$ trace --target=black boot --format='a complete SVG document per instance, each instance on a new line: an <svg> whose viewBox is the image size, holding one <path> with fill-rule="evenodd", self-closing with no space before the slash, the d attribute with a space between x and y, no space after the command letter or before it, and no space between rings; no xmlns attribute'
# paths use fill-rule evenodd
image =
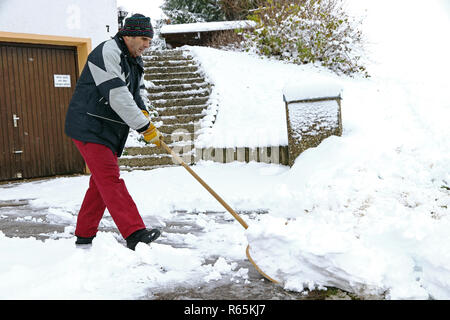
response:
<svg viewBox="0 0 450 320"><path fill-rule="evenodd" d="M157 229L142 229L136 231L126 238L127 247L132 250L135 250L136 245L140 242L142 242L148 244L152 242L158 238L160 236L161 232Z"/></svg>
<svg viewBox="0 0 450 320"><path fill-rule="evenodd" d="M77 239L75 243L77 245L88 245L92 244L92 241L95 236L89 237L81 237L77 236L76 235Z"/></svg>

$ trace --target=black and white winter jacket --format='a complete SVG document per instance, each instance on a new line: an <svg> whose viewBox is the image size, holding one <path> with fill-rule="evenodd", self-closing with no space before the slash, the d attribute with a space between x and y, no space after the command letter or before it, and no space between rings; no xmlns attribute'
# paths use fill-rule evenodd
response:
<svg viewBox="0 0 450 320"><path fill-rule="evenodd" d="M129 133L129 128L142 132L148 128L150 120L141 112L146 109L145 102L146 98L143 77L144 69L141 57L135 58L131 57L122 37L117 36L100 44L89 55L87 61L79 78L67 112L65 124L65 133L70 137L83 142L91 142L105 145L120 157L122 153Z"/></svg>

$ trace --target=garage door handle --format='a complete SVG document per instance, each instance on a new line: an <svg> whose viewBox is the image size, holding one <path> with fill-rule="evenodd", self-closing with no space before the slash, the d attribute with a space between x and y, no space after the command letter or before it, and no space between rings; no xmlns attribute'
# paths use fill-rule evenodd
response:
<svg viewBox="0 0 450 320"><path fill-rule="evenodd" d="M16 154L20 154L23 153L23 150L18 150L13 152Z"/></svg>
<svg viewBox="0 0 450 320"><path fill-rule="evenodd" d="M17 120L21 119L15 114L13 114L13 119L14 127L17 127Z"/></svg>

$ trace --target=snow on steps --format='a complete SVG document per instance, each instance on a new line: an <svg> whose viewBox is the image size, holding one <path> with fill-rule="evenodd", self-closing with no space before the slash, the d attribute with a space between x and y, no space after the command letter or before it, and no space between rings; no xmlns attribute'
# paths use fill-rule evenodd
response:
<svg viewBox="0 0 450 320"><path fill-rule="evenodd" d="M287 147L245 148L195 148L195 138L198 130L202 128L201 120L206 118L211 85L206 80L197 63L187 51L176 49L172 50L152 51L143 57L145 69L145 81L149 99L152 105L158 113L158 117L152 119L163 135L165 141L187 164L192 164L202 159L225 163L232 161L251 161L287 164ZM122 170L130 170L137 168L144 170L176 165L170 156L162 148L150 147L140 147L126 148L123 155L119 160L119 164ZM209 123L214 123L215 117Z"/></svg>
<svg viewBox="0 0 450 320"><path fill-rule="evenodd" d="M204 89L210 86L207 82L203 82L201 83L182 84L176 85L177 84L169 85L162 85L148 88L147 91L152 94L161 93L176 92L176 93L195 90Z"/></svg>
<svg viewBox="0 0 450 320"><path fill-rule="evenodd" d="M208 107L208 103L211 85L205 80L199 67L187 51L180 50L164 50L160 51L152 51L143 57L145 70L145 81L149 99L154 109L158 112L158 116L152 120L163 135L165 142L189 164L195 163L194 138L196 128L200 128L199 121L206 115L205 111ZM170 155L166 154L163 149L154 147L126 148L123 155L119 161L122 170L129 170L134 168L149 169L175 165Z"/></svg>
<svg viewBox="0 0 450 320"><path fill-rule="evenodd" d="M167 99L163 99L153 100L150 95L149 97L152 101L152 105L156 108L164 108L177 107L190 106L194 105L196 106L200 105L204 105L208 102L209 98L209 96L197 97L182 98L178 98L174 95L173 98Z"/></svg>

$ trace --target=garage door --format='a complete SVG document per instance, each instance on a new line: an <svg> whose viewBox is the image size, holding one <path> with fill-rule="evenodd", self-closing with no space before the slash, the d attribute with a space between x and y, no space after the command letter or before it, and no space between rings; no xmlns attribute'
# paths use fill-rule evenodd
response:
<svg viewBox="0 0 450 320"><path fill-rule="evenodd" d="M83 173L85 169L85 164L72 142L64 133L65 114L78 77L76 51L74 47L51 46L9 43L0 42L0 180L41 177L65 174Z"/></svg>

